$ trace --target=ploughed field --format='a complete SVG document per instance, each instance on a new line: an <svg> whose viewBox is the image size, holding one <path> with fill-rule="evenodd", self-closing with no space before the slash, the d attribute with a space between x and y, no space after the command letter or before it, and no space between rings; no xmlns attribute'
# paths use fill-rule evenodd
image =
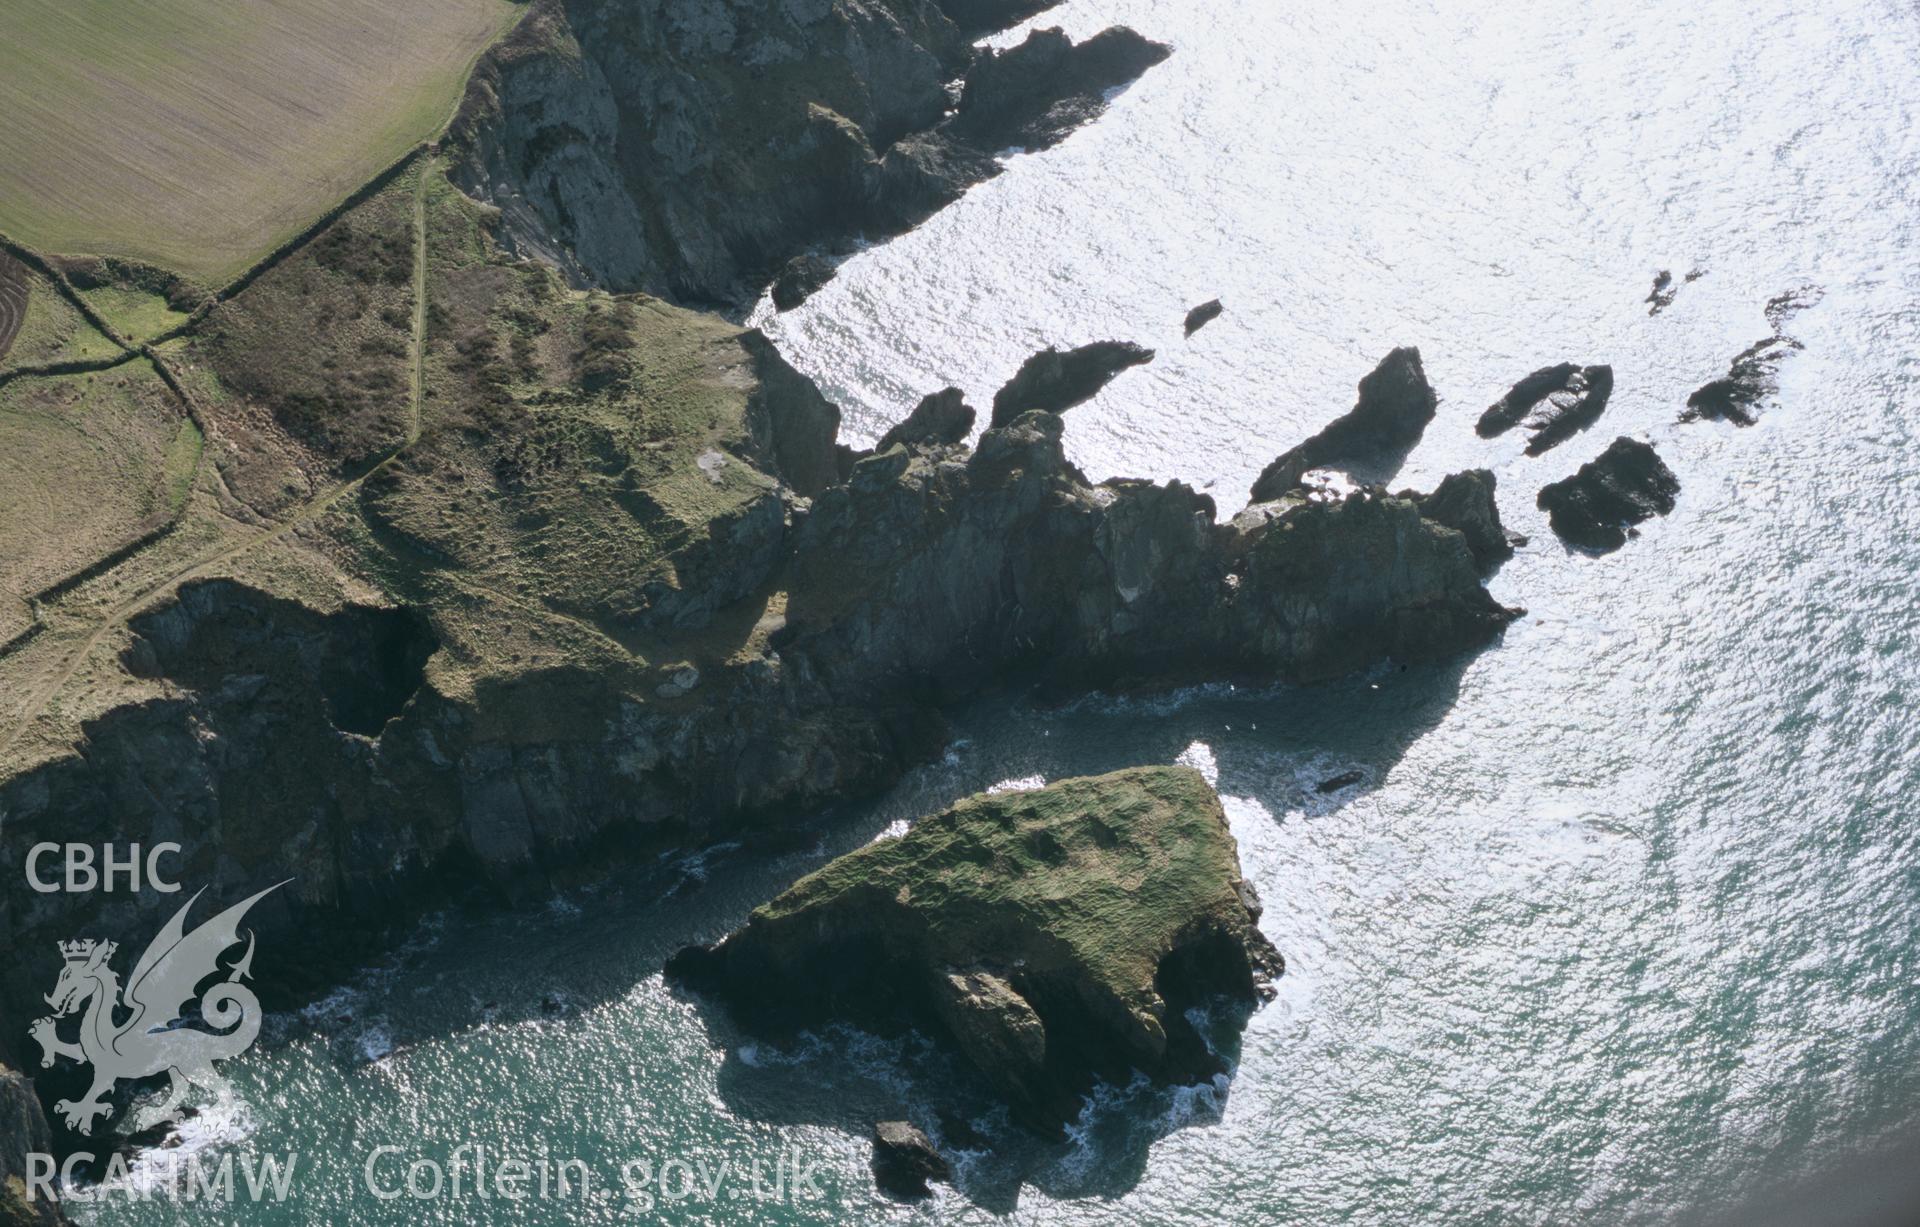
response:
<svg viewBox="0 0 1920 1227"><path fill-rule="evenodd" d="M116 255L149 261L213 284L235 276L446 122L476 57L523 9L503 0L257 0L242 5L223 0L7 0L0 16L0 232L43 253Z"/></svg>

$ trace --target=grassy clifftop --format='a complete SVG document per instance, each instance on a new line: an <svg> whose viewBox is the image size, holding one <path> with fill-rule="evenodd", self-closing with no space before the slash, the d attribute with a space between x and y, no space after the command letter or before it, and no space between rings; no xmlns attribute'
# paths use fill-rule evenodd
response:
<svg viewBox="0 0 1920 1227"><path fill-rule="evenodd" d="M1073 971L1135 1010L1156 1008L1154 981L1160 962L1199 926L1245 924L1236 846L1212 790L1198 773L1185 768L1143 768L1060 782L1045 788L974 796L915 825L903 838L879 841L832 862L754 912L749 925L817 924L822 912L866 893L914 918L907 940L930 962L942 966L1019 962L1031 975Z"/></svg>
<svg viewBox="0 0 1920 1227"><path fill-rule="evenodd" d="M715 947L683 950L668 971L724 999L750 1028L771 1033L840 1018L882 1027L910 1023L951 1039L1029 1124L1055 1128L1078 1112L1078 1096L1099 1076L1123 1078L1129 1067L1181 1082L1219 1072L1183 1012L1214 993L1252 1002L1281 962L1254 924L1256 914L1220 804L1202 776L1187 768L1148 767L1059 782L1037 790L977 795L919 823L902 836L850 852L751 914L746 926Z"/></svg>
<svg viewBox="0 0 1920 1227"><path fill-rule="evenodd" d="M493 241L495 214L451 188L433 159L422 157L293 252L150 352L131 352L91 329L47 277L13 264L26 306L13 357L53 358L93 335L103 370L0 379L0 433L8 443L0 517L11 529L0 549L0 777L77 743L81 724L154 692L113 658L127 644L127 623L189 581L228 578L324 612L352 604L409 604L431 610L445 651L434 670L450 691L469 696L496 680L559 667L604 672L611 686L657 687L687 663L715 609L755 589L772 566L786 523L764 351L726 321L643 297L572 290L547 266L513 261ZM831 448L831 407L819 421L815 449Z"/></svg>

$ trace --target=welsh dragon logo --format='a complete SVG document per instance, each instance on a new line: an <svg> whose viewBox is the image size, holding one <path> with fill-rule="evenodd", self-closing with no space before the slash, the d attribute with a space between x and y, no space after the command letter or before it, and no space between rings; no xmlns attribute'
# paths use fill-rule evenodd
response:
<svg viewBox="0 0 1920 1227"><path fill-rule="evenodd" d="M219 958L240 941L239 926L248 909L285 881L251 896L186 933L186 916L204 889L182 906L140 956L122 994L121 982L111 963L117 944L90 939L57 943L65 962L52 993L44 997L55 1013L35 1021L29 1031L42 1050L42 1067L50 1066L61 1056L93 1066L92 1087L80 1101L61 1100L54 1107L72 1129L91 1135L96 1120L111 1110L105 1099L118 1081L167 1073L171 1080L163 1099L141 1113L140 1128L180 1119L184 1099L193 1086L217 1093L228 1086L212 1063L241 1055L259 1035L262 1010L253 991L240 982L250 977L255 942L249 930L244 954L228 968ZM82 1009L77 1043L63 1040L57 1032L62 1021ZM185 1026L185 1007L198 995L200 1018L212 1031ZM199 993L200 984L224 972L226 977Z"/></svg>

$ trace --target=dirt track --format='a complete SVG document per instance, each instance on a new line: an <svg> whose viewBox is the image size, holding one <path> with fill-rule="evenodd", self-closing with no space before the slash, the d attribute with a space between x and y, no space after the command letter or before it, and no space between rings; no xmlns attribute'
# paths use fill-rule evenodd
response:
<svg viewBox="0 0 1920 1227"><path fill-rule="evenodd" d="M334 484L279 519L170 568L156 578L140 580L134 592L91 623L88 633L32 689L12 728L0 733L0 756L8 752L72 678L103 639L161 593L311 523L361 487L368 478L385 469L420 439L427 321L427 273L426 191L438 161L431 155L421 160L413 195L413 305L409 360L411 370L407 435L364 472ZM140 350L197 423L200 419L193 401L159 352L148 346ZM86 568L74 582L84 582L127 562L139 553L138 545L124 554L116 553ZM37 621L9 647L17 647L43 623Z"/></svg>

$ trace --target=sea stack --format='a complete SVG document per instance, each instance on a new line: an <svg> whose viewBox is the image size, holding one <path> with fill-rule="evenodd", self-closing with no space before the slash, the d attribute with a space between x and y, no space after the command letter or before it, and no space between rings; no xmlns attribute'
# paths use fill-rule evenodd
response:
<svg viewBox="0 0 1920 1227"><path fill-rule="evenodd" d="M753 912L745 926L714 946L685 948L668 962L669 977L724 1002L744 1029L774 1038L836 1020L889 1032L910 1026L952 1045L987 1079L1023 1125L1053 1136L1079 1114L1082 1096L1100 1079L1124 1082L1136 1069L1164 1083L1199 1083L1225 1070L1186 1018L1186 1010L1222 995L1250 1007L1264 998L1283 961L1256 926L1260 908L1240 869L1235 842L1213 789L1191 768L1144 767L1027 790L973 796L891 838L840 857Z"/></svg>

